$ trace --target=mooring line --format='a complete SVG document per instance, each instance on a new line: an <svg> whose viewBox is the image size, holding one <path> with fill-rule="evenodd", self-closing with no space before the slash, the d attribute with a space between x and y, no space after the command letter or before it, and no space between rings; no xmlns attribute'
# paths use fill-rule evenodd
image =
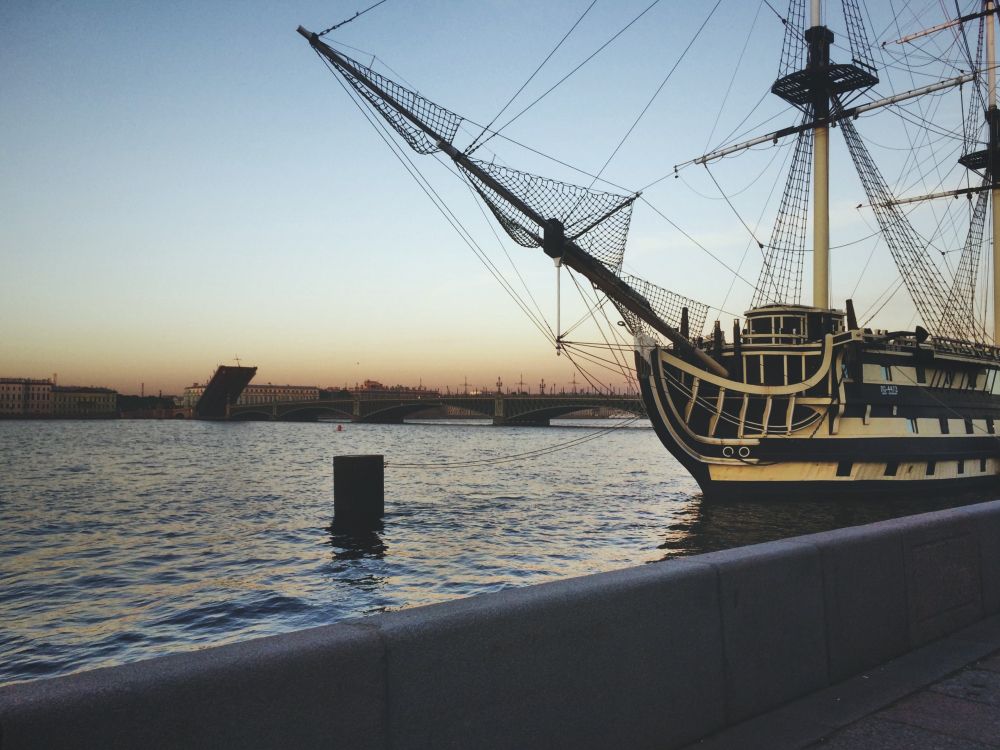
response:
<svg viewBox="0 0 1000 750"><path fill-rule="evenodd" d="M389 468L455 468L481 466L527 460L551 454L555 452L573 447L634 424L641 417L632 417L622 422L579 438L526 452L493 458L487 458L450 462L428 463L401 463L385 462L384 467Z"/></svg>

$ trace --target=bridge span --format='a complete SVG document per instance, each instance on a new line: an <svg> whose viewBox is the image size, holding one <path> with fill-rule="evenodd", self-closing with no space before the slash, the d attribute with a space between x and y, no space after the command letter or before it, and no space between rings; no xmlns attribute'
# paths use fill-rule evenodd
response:
<svg viewBox="0 0 1000 750"><path fill-rule="evenodd" d="M406 419L449 407L463 411L471 417L491 418L494 425L517 425L548 426L551 420L571 413L597 409L619 411L644 417L645 409L640 399L636 397L583 394L555 394L549 395L509 394L398 396L381 393L376 398L357 394L348 397L302 401L292 401L230 406L229 419L241 420L314 421L321 418L373 423L401 423Z"/></svg>

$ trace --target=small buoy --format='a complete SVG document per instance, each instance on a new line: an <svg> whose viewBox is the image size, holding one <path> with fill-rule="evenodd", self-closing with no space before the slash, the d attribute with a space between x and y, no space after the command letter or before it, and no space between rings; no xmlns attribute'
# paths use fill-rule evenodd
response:
<svg viewBox="0 0 1000 750"><path fill-rule="evenodd" d="M343 425L338 424L337 429L338 433L339 432L343 431Z"/></svg>

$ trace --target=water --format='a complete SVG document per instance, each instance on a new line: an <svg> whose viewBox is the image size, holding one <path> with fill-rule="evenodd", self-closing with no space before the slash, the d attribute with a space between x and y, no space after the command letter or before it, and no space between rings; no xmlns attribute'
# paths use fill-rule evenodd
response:
<svg viewBox="0 0 1000 750"><path fill-rule="evenodd" d="M227 423L180 421L0 421L0 683L28 680L480 593L901 515L958 503L757 503L726 505L703 503L696 484L663 449L647 423L622 422L623 428L583 441L610 425L604 421L568 421L551 428L494 427L479 423L376 425L317 423ZM386 515L381 529L355 535L332 527L332 457L356 452L386 455ZM522 463L493 460L571 442L578 444ZM466 468L430 465L489 458L490 463ZM392 468L392 463L422 464L419 468Z"/></svg>

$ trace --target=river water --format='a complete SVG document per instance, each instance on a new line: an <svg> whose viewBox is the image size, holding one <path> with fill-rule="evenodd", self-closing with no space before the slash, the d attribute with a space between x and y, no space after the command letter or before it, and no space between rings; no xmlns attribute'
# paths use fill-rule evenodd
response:
<svg viewBox="0 0 1000 750"><path fill-rule="evenodd" d="M0 421L0 683L29 680L481 593L859 523L958 504L956 500L874 503L704 503L694 482L665 451L646 422L566 420L548 428L494 427L480 421L383 425L266 422L124 421ZM386 455L386 513L381 529L362 533L345 532L332 524L332 460L335 455L377 453ZM506 459L531 452L543 455L519 460Z"/></svg>

